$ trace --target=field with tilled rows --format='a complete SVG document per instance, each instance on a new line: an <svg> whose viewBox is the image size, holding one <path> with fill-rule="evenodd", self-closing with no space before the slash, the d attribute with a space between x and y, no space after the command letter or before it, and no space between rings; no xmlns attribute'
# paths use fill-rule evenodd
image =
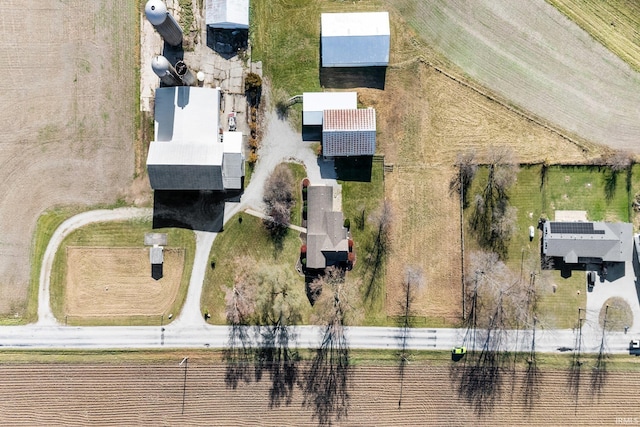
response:
<svg viewBox="0 0 640 427"><path fill-rule="evenodd" d="M304 406L305 394L296 386L289 402L270 399L271 380L266 373L259 382L241 383L234 389L225 386L225 365L201 359L189 360L185 378L185 365L179 366L179 360L145 365L128 362L117 364L5 364L0 367L0 419L6 425L50 425L54 422L59 425L202 425L231 426L276 425L317 425L314 406ZM423 361L407 365L402 389L397 366L356 366L350 378L347 416L335 424L400 426L419 425L613 425L617 418L640 418L636 391L640 385L640 373L610 372L598 394L591 388L590 371L584 372L577 388L570 388L568 373L561 371L545 371L534 389L532 405L525 400L524 373L508 374L493 405L486 405L482 412L459 393L448 366L432 366Z"/></svg>

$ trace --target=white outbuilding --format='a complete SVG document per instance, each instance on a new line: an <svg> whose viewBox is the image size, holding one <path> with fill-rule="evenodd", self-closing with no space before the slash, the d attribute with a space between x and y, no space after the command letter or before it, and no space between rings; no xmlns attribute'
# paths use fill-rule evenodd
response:
<svg viewBox="0 0 640 427"><path fill-rule="evenodd" d="M218 29L249 29L249 0L206 0L206 14L205 21L207 26Z"/></svg>
<svg viewBox="0 0 640 427"><path fill-rule="evenodd" d="M389 61L390 39L389 12L359 12L357 13L321 13L321 45L322 67L356 67L387 66Z"/></svg>
<svg viewBox="0 0 640 427"><path fill-rule="evenodd" d="M357 109L357 92L305 92L303 95L303 125L308 126L322 126L324 110L336 110Z"/></svg>
<svg viewBox="0 0 640 427"><path fill-rule="evenodd" d="M240 189L244 172L244 160L238 138L229 137L230 143L221 142L219 125L220 107L220 89L180 86L160 88L156 90L155 105L155 140L150 143L147 161L147 166L151 187L155 190L215 190Z"/></svg>

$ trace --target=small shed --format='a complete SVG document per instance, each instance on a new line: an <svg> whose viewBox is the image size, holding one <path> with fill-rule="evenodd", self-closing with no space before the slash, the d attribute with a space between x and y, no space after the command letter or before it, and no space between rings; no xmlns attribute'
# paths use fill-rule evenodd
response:
<svg viewBox="0 0 640 427"><path fill-rule="evenodd" d="M303 95L303 125L308 126L320 126L323 122L323 116L324 110L334 110L357 109L357 92L305 92Z"/></svg>
<svg viewBox="0 0 640 427"><path fill-rule="evenodd" d="M207 26L218 29L249 29L249 0L206 0L206 14L205 21Z"/></svg>
<svg viewBox="0 0 640 427"><path fill-rule="evenodd" d="M390 43L390 29L388 12L361 12L357 13L321 13L321 45L322 67L362 67L387 66L389 61Z"/></svg>
<svg viewBox="0 0 640 427"><path fill-rule="evenodd" d="M364 156L374 156L376 147L376 117L374 108L368 108L366 109L344 110L325 110L323 118L322 141L322 151L324 156L329 157Z"/></svg>
<svg viewBox="0 0 640 427"><path fill-rule="evenodd" d="M158 280L163 277L163 247L161 246L155 245L150 248L150 257L151 271L151 275L153 279Z"/></svg>

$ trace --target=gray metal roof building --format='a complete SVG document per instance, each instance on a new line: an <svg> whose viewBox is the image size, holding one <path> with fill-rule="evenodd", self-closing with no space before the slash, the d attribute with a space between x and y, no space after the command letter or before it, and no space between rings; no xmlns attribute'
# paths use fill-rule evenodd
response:
<svg viewBox="0 0 640 427"><path fill-rule="evenodd" d="M323 114L322 144L323 156L329 157L352 156L374 156L376 147L376 117L374 108L369 108L365 109L337 110L325 110Z"/></svg>
<svg viewBox="0 0 640 427"><path fill-rule="evenodd" d="M633 248L633 226L629 223L583 222L565 222L545 221L543 228L543 254L550 257L562 257L565 262L572 264L586 262L623 262L631 260Z"/></svg>
<svg viewBox="0 0 640 427"><path fill-rule="evenodd" d="M205 21L207 26L214 28L227 29L249 29L249 0L207 0L205 5L206 13Z"/></svg>
<svg viewBox="0 0 640 427"><path fill-rule="evenodd" d="M227 143L220 141L219 122L220 91L216 89L180 86L156 89L155 108L155 140L151 142L147 159L147 166L151 187L155 190L220 190L241 188L241 178L244 174L244 161L241 148L241 133L239 144L237 137L230 136Z"/></svg>
<svg viewBox="0 0 640 427"><path fill-rule="evenodd" d="M361 12L357 13L321 13L321 51L323 67L352 67L387 66L389 61L390 41L390 29L388 12Z"/></svg>
<svg viewBox="0 0 640 427"><path fill-rule="evenodd" d="M329 186L309 186L307 192L308 209L307 228L307 268L320 269L348 260L348 243L347 230L343 225L343 213L338 211L333 211L333 188Z"/></svg>

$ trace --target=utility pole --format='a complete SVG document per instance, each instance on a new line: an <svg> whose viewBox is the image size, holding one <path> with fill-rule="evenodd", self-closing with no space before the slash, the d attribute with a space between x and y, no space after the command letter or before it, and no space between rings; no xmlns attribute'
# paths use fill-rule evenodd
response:
<svg viewBox="0 0 640 427"><path fill-rule="evenodd" d="M180 362L179 366L182 366L184 363L184 374L183 387L182 408L182 416L184 413L185 404L186 392L187 370L188 366L188 357L186 357Z"/></svg>

